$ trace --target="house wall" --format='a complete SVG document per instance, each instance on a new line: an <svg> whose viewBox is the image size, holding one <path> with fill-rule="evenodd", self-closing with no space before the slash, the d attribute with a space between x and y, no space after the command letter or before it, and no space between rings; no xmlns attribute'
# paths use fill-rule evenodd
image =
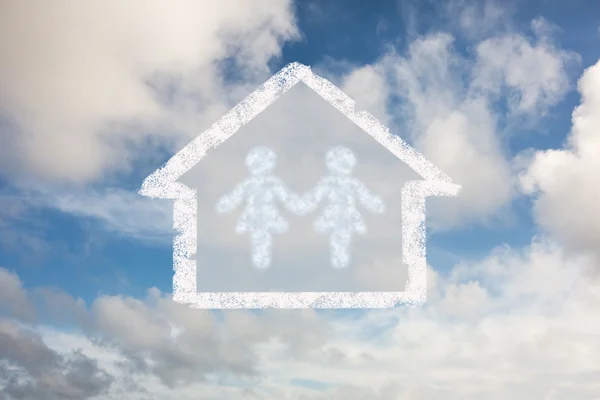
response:
<svg viewBox="0 0 600 400"><path fill-rule="evenodd" d="M299 83L217 149L212 150L198 165L183 176L179 181L197 190L198 203L197 226L198 250L196 255L199 292L242 291L403 291L407 276L407 266L402 262L401 215L401 190L404 182L420 178L416 174L372 138L303 84ZM324 162L325 153L333 146L343 145L354 151L358 161L354 174L374 193L379 195L388 207L384 216L377 216L360 207L368 230L367 234L356 239L351 249L352 261L346 270L334 270L330 265L329 238L313 231L312 224L323 208L303 218L282 210L281 214L289 222L290 230L285 234L274 236L273 262L269 269L260 271L253 267L250 261L249 237L234 234L237 219L243 210L243 205L229 215L217 215L214 208L220 197L230 191L249 174L243 162L248 151L257 145L266 145L278 155L276 173L294 192L303 193L312 188L327 171Z"/></svg>

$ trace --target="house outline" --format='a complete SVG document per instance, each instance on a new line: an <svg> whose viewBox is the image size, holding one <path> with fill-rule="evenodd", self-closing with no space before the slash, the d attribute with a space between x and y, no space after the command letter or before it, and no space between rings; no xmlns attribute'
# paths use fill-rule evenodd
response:
<svg viewBox="0 0 600 400"><path fill-rule="evenodd" d="M174 229L178 232L173 241L173 300L194 308L211 309L310 308L389 308L399 304L414 306L424 303L426 299L426 269L425 198L431 196L456 196L460 190L459 185L399 137L394 135L378 120L366 111L355 112L355 102L340 89L327 80L313 73L310 67L294 62L284 67L220 119L191 142L145 179L139 193L149 198L174 200L173 211ZM200 162L211 148L216 148L273 103L282 95L301 81L323 98L424 179L407 181L401 190L402 236L402 260L408 267L408 277L404 291L398 292L197 292L197 265L193 258L197 250L197 191L177 181L181 176Z"/></svg>

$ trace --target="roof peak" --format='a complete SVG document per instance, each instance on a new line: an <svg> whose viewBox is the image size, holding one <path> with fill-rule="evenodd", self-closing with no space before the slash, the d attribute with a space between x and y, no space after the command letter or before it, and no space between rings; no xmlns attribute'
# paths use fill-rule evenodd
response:
<svg viewBox="0 0 600 400"><path fill-rule="evenodd" d="M282 95L301 81L327 101L398 158L426 180L438 183L443 192L454 195L461 187L454 184L450 178L422 155L396 135L391 134L388 128L368 112L355 110L355 101L326 79L314 73L309 66L297 62L293 62L285 66L210 127L199 135L145 180L140 191L142 195L155 198L180 198L186 191L185 186L177 181L183 174L200 162L211 148L215 148L228 139L243 126L267 108Z"/></svg>

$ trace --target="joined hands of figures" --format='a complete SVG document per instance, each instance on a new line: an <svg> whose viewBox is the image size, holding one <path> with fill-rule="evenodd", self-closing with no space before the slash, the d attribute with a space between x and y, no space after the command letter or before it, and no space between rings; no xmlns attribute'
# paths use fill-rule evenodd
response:
<svg viewBox="0 0 600 400"><path fill-rule="evenodd" d="M280 234L288 231L288 223L279 213L276 202L280 203L289 211L300 216L305 216L311 213L326 199L326 204L323 214L314 221L314 229L320 233L330 234L330 243L331 263L334 268L345 268L350 262L349 249L354 234L366 234L366 228L361 215L356 206L359 203L373 213L381 214L386 211L382 199L370 193L363 183L352 176L352 171L356 163L356 158L350 149L340 146L332 148L325 156L325 161L329 174L321 179L312 190L301 196L290 191L280 178L273 174L276 162L276 153L263 146L252 149L246 158L246 165L250 172L250 176L242 182L230 193L220 199L216 206L216 210L219 214L231 212L244 202L246 206L235 228L237 234L249 234L251 239L253 264L260 269L268 268L271 264L272 242L272 234Z"/></svg>

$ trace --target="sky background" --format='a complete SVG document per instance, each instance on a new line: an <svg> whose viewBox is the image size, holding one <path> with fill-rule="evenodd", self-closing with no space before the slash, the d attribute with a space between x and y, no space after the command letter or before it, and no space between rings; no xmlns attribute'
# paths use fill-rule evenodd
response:
<svg viewBox="0 0 600 400"><path fill-rule="evenodd" d="M481 1L284 1L274 0L202 2L114 1L2 1L0 22L0 399L288 399L292 400L367 399L600 399L600 319L596 316L600 297L600 205L600 3L591 0ZM189 309L170 300L172 269L172 215L169 201L146 199L136 194L144 178L282 67L292 61L302 62L340 87L351 97L463 186L460 197L427 200L428 258L428 303L419 309L367 310L282 310L213 312Z"/></svg>

